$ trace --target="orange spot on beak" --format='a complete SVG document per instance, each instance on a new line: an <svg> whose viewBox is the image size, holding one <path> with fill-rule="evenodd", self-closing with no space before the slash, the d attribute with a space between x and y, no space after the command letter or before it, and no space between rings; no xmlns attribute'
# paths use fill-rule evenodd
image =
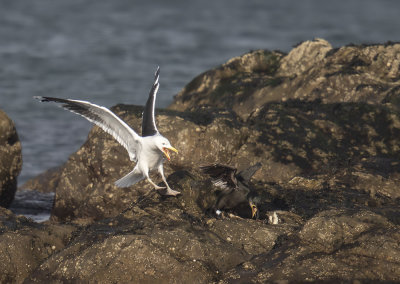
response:
<svg viewBox="0 0 400 284"><path fill-rule="evenodd" d="M169 162L170 160L170 150L175 152L178 153L178 150L171 146L172 147L163 147L162 150L164 154L168 160Z"/></svg>

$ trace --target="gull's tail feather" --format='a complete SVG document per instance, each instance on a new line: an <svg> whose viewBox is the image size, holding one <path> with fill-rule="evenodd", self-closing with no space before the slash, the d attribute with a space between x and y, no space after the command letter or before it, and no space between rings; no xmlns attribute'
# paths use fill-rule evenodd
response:
<svg viewBox="0 0 400 284"><path fill-rule="evenodd" d="M136 168L133 170L125 176L115 182L115 185L118 187L128 187L140 181L146 177L140 172L136 170Z"/></svg>

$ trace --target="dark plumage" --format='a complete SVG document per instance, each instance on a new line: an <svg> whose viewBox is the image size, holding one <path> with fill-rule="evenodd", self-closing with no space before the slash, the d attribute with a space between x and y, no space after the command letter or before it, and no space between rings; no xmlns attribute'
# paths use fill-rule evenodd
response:
<svg viewBox="0 0 400 284"><path fill-rule="evenodd" d="M252 218L257 217L258 211L256 204L256 195L249 185L249 182L251 178L261 166L261 162L254 165L242 171L237 174L237 169L223 164L216 164L201 166L200 169L206 174L210 176L213 184L221 189L221 191L213 208L215 210L232 209L242 203L248 203L252 211Z"/></svg>

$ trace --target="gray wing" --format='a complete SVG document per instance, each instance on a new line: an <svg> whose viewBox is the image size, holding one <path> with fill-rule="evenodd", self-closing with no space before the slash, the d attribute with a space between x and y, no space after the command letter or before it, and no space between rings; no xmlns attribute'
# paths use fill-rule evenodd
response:
<svg viewBox="0 0 400 284"><path fill-rule="evenodd" d="M218 164L211 164L213 165L201 166L200 168L202 172L209 175L212 179L212 183L216 186L224 190L233 189L237 188L238 185L237 180L235 176L236 172L236 168L231 167L226 165Z"/></svg>
<svg viewBox="0 0 400 284"><path fill-rule="evenodd" d="M159 88L159 76L160 68L158 67L155 73L155 77L153 85L150 91L149 96L147 101L143 112L142 125L142 135L143 137L147 136L151 136L157 134L158 130L156 126L155 117L155 105L156 95Z"/></svg>
<svg viewBox="0 0 400 284"><path fill-rule="evenodd" d="M136 153L140 144L139 141L141 138L136 132L117 116L107 108L96 105L86 101L45 97L37 96L33 98L40 100L42 102L52 102L61 103L63 108L80 115L95 124L114 137L128 152L131 160L136 160Z"/></svg>
<svg viewBox="0 0 400 284"><path fill-rule="evenodd" d="M255 173L261 168L262 164L259 162L254 165L240 172L239 171L238 177L242 179L247 182L250 181L250 180Z"/></svg>

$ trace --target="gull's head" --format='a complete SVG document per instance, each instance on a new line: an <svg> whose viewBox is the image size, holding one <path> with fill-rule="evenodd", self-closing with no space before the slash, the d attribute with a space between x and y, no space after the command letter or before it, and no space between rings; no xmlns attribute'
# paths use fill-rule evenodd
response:
<svg viewBox="0 0 400 284"><path fill-rule="evenodd" d="M178 150L176 149L172 146L171 145L168 139L160 135L161 136L156 136L155 144L158 149L163 153L168 160L170 160L170 155L171 151L178 153Z"/></svg>

